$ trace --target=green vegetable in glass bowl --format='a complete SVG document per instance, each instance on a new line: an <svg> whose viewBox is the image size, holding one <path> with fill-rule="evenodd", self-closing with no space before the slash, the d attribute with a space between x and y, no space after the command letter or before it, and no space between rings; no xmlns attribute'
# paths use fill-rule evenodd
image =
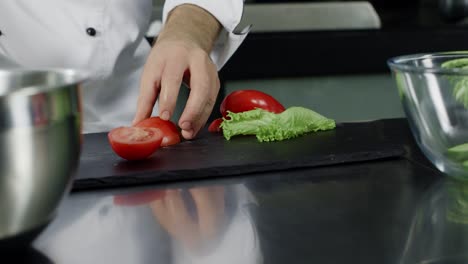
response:
<svg viewBox="0 0 468 264"><path fill-rule="evenodd" d="M461 103L468 109L468 78L463 76L452 76L448 78L454 85L454 89L453 93L456 100ZM452 69L456 68L461 69L468 69L468 58L462 58L460 59L456 59L447 61L441 64L442 68L448 69Z"/></svg>

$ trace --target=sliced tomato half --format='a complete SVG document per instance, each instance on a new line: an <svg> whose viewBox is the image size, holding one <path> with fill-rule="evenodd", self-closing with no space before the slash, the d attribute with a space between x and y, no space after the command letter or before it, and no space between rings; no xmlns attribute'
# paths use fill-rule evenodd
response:
<svg viewBox="0 0 468 264"><path fill-rule="evenodd" d="M127 160L138 160L145 159L152 155L161 145L163 138L161 130L154 128L130 127L119 127L112 130L108 133L108 139L112 148L117 155Z"/></svg>

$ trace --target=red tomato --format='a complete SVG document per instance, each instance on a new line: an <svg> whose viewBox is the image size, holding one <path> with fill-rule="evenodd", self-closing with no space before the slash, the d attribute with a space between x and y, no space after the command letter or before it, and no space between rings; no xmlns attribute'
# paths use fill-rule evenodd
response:
<svg viewBox="0 0 468 264"><path fill-rule="evenodd" d="M209 132L218 133L216 132L220 132L223 130L220 127L220 126L223 121L223 119L222 118L218 118L216 119L210 124L209 129L208 127Z"/></svg>
<svg viewBox="0 0 468 264"><path fill-rule="evenodd" d="M239 90L231 93L225 97L221 104L220 109L221 113L223 117L227 117L227 111L230 111L236 113L252 110L256 108L261 108L268 111L275 113L280 113L284 111L285 107L273 97L263 92L255 90Z"/></svg>
<svg viewBox="0 0 468 264"><path fill-rule="evenodd" d="M151 117L142 121L135 125L137 127L149 127L156 128L160 129L163 134L163 138L161 146L163 147L176 144L180 142L181 140L179 131L177 127L173 122L168 120L164 120L159 117Z"/></svg>
<svg viewBox="0 0 468 264"><path fill-rule="evenodd" d="M126 206L134 206L147 204L156 200L159 200L163 198L165 194L165 190L150 190L152 191L147 191L139 193L123 195L117 195L113 197L113 201L115 205Z"/></svg>
<svg viewBox="0 0 468 264"><path fill-rule="evenodd" d="M128 160L139 160L144 159L152 155L161 145L163 133L159 129L153 128L125 127L119 127L112 130L108 133L108 139L114 152L121 157Z"/></svg>

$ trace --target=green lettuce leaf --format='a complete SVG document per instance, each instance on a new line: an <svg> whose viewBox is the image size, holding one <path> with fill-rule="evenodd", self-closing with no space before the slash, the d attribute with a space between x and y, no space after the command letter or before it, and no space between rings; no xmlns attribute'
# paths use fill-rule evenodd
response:
<svg viewBox="0 0 468 264"><path fill-rule="evenodd" d="M468 109L468 77L460 76L451 76L447 78L451 81L454 86L453 93L456 101L462 103ZM457 59L447 61L442 64L442 68L449 69L459 68L460 69L468 69L468 58L463 58Z"/></svg>
<svg viewBox="0 0 468 264"><path fill-rule="evenodd" d="M452 69L453 68L459 68L464 69L468 68L468 58L459 58L461 59L456 59L447 61L443 63L442 64L442 68Z"/></svg>
<svg viewBox="0 0 468 264"><path fill-rule="evenodd" d="M457 162L464 161L468 161L468 143L464 143L466 144L462 144L454 146L448 149L447 154L448 157L455 161L459 161Z"/></svg>
<svg viewBox="0 0 468 264"><path fill-rule="evenodd" d="M228 112L228 119L224 118L221 126L225 139L230 140L233 136L242 135L255 135L260 142L277 141L298 137L304 134L317 131L334 129L336 125L334 120L325 117L309 109L302 107L291 107L279 114L275 114L259 108L245 112L237 113Z"/></svg>

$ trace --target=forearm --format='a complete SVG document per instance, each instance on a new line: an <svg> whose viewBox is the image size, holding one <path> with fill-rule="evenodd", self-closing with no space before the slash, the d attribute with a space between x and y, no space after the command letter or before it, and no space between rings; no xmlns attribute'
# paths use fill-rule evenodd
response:
<svg viewBox="0 0 468 264"><path fill-rule="evenodd" d="M188 4L177 6L169 15L167 21L156 42L163 40L178 40L182 39L189 40L189 43L196 45L204 50L208 53L210 52L222 28L218 20L205 10L194 5Z"/></svg>

